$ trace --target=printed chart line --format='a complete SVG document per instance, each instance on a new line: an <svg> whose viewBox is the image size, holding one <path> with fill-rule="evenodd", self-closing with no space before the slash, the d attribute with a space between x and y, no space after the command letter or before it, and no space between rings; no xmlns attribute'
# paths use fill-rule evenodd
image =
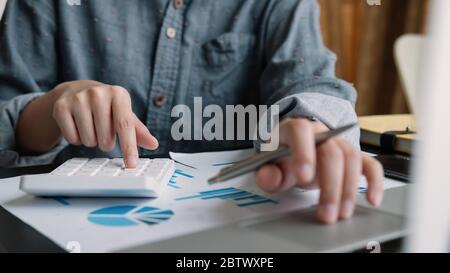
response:
<svg viewBox="0 0 450 273"><path fill-rule="evenodd" d="M215 199L230 200L235 202L238 207L245 207L269 203L275 204L279 203L275 201L266 197L262 196L249 192L235 188L230 187L226 188L214 190L199 192L199 194L184 197L180 197L175 199L177 201L182 201L192 199L197 199L206 200Z"/></svg>
<svg viewBox="0 0 450 273"><path fill-rule="evenodd" d="M52 199L65 206L69 206L70 204L67 199L68 198L59 197L55 197L57 198L52 198Z"/></svg>
<svg viewBox="0 0 450 273"><path fill-rule="evenodd" d="M186 167L193 169L198 169L196 167L186 164L176 160L173 161L175 162Z"/></svg>
<svg viewBox="0 0 450 273"><path fill-rule="evenodd" d="M178 182L178 177L181 176L185 177L189 179L193 179L194 177L194 176L189 174L182 170L177 168L174 173L174 174L169 181L168 186L169 186L176 189L181 189L181 187Z"/></svg>
<svg viewBox="0 0 450 273"><path fill-rule="evenodd" d="M240 162L242 161L236 161L235 162L231 162L219 163L215 163L211 165L215 167L225 166L232 165Z"/></svg>

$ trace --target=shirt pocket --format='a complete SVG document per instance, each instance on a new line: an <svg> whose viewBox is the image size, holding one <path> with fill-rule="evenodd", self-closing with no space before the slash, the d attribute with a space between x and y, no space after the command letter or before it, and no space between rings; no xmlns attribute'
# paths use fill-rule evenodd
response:
<svg viewBox="0 0 450 273"><path fill-rule="evenodd" d="M189 91L190 99L193 97L203 97L203 104L216 104L221 105L241 103L249 90L249 86L254 68L254 57L255 36L252 34L238 33L225 33L216 38L209 41L204 44L195 51L194 56L193 67L190 79Z"/></svg>

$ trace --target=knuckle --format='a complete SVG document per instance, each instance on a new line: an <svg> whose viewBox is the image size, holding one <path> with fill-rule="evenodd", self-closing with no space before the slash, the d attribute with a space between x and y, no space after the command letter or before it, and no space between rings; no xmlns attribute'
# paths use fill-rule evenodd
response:
<svg viewBox="0 0 450 273"><path fill-rule="evenodd" d="M84 96L83 92L79 92L75 94L72 99L74 104L76 105L80 105L84 104Z"/></svg>
<svg viewBox="0 0 450 273"><path fill-rule="evenodd" d="M312 151L310 152L305 149L302 147L295 149L295 152L293 148L293 157L294 163L299 164L315 164L314 157L314 151Z"/></svg>
<svg viewBox="0 0 450 273"><path fill-rule="evenodd" d="M292 122L293 118L292 117L288 117L282 120L282 124L288 124Z"/></svg>
<svg viewBox="0 0 450 273"><path fill-rule="evenodd" d="M69 133L63 132L63 136L66 141L70 144L75 144L77 140L77 139L78 138L73 135Z"/></svg>
<svg viewBox="0 0 450 273"><path fill-rule="evenodd" d="M89 148L93 148L97 146L97 144L96 140L89 138L85 138L87 139L83 140L83 145Z"/></svg>
<svg viewBox="0 0 450 273"><path fill-rule="evenodd" d="M374 160L374 168L378 175L379 173L380 177L382 177L384 170L383 166L379 161L374 159L373 162Z"/></svg>
<svg viewBox="0 0 450 273"><path fill-rule="evenodd" d="M115 123L115 126L117 130L127 130L131 128L132 124L132 123L131 119L127 116L127 117L118 118Z"/></svg>
<svg viewBox="0 0 450 273"><path fill-rule="evenodd" d="M343 150L344 156L349 159L355 162L361 162L362 160L362 156L360 151L355 148L348 146L346 146Z"/></svg>
<svg viewBox="0 0 450 273"><path fill-rule="evenodd" d="M370 156L366 155L364 155L364 158L367 163L365 164L367 168L372 170L376 173L374 174L382 174L384 170L383 165L376 159Z"/></svg>
<svg viewBox="0 0 450 273"><path fill-rule="evenodd" d="M343 199L349 200L354 203L355 202L356 202L357 189L358 188L353 185L348 185L348 186L344 188L343 195Z"/></svg>
<svg viewBox="0 0 450 273"><path fill-rule="evenodd" d="M137 154L136 147L131 144L126 144L124 147L123 153L127 156L136 156Z"/></svg>
<svg viewBox="0 0 450 273"><path fill-rule="evenodd" d="M295 118L292 123L297 127L302 127L302 128L310 126L310 122L304 119L300 118Z"/></svg>
<svg viewBox="0 0 450 273"><path fill-rule="evenodd" d="M326 143L325 143L318 149L318 153L319 157L326 158L332 161L342 160L344 156L342 151L339 147L334 141L331 140Z"/></svg>
<svg viewBox="0 0 450 273"><path fill-rule="evenodd" d="M97 86L95 87L89 88L87 91L89 98L95 101L101 101L102 99L103 91L101 87Z"/></svg>
<svg viewBox="0 0 450 273"><path fill-rule="evenodd" d="M80 141L77 137L73 136L66 136L65 138L68 142L70 144L75 145L79 145L80 143Z"/></svg>
<svg viewBox="0 0 450 273"><path fill-rule="evenodd" d="M291 133L295 133L298 129L297 123L294 119L290 118L288 120L287 119L285 124L284 124L287 131L287 132Z"/></svg>
<svg viewBox="0 0 450 273"><path fill-rule="evenodd" d="M56 88L53 89L58 90L65 90L70 83L68 82L64 82L62 83L61 83L54 87Z"/></svg>
<svg viewBox="0 0 450 273"><path fill-rule="evenodd" d="M329 205L337 204L339 201L339 197L332 192L328 191L323 191L323 193L320 199L320 203L322 204Z"/></svg>
<svg viewBox="0 0 450 273"><path fill-rule="evenodd" d="M59 115L69 110L69 106L66 100L62 99L60 99L56 101L54 105L53 113L54 117L55 115Z"/></svg>
<svg viewBox="0 0 450 273"><path fill-rule="evenodd" d="M352 197L356 196L357 190L359 185L359 181L360 181L359 175L355 176L357 177L347 177L349 176L344 177L343 182L343 195L344 199L352 199Z"/></svg>
<svg viewBox="0 0 450 273"><path fill-rule="evenodd" d="M121 98L130 98L128 91L124 88L120 86L114 85L115 86L110 86L110 89L113 95L117 96Z"/></svg>
<svg viewBox="0 0 450 273"><path fill-rule="evenodd" d="M104 137L99 140L99 147L102 151L107 152L113 150L114 146L115 142L114 144L113 138L109 137Z"/></svg>
<svg viewBox="0 0 450 273"><path fill-rule="evenodd" d="M304 130L304 129L309 127L310 126L309 121L299 118L287 118L284 124L284 125L289 133L295 134L300 130Z"/></svg>

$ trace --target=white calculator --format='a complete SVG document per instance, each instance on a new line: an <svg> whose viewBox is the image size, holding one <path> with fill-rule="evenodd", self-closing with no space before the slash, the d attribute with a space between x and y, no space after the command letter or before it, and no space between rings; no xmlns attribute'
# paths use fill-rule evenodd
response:
<svg viewBox="0 0 450 273"><path fill-rule="evenodd" d="M75 158L67 161L49 174L29 175L21 177L20 189L25 192L35 196L52 197L157 197L161 192L166 187L174 172L174 161L170 159L139 159L137 168L131 169L124 168L123 158L118 158L114 159L100 158L89 159L85 158Z"/></svg>

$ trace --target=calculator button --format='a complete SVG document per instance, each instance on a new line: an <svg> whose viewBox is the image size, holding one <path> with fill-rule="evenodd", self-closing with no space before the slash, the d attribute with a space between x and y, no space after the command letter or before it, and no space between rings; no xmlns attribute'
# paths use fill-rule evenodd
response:
<svg viewBox="0 0 450 273"><path fill-rule="evenodd" d="M99 166L103 165L108 162L108 159L93 159L89 161L86 165L91 166Z"/></svg>
<svg viewBox="0 0 450 273"><path fill-rule="evenodd" d="M127 170L124 170L118 173L118 176L137 176L139 174L139 170L134 170L136 169L131 170L125 169Z"/></svg>
<svg viewBox="0 0 450 273"><path fill-rule="evenodd" d="M115 176L118 171L119 170L108 169L105 169L101 170L95 175L100 176Z"/></svg>
<svg viewBox="0 0 450 273"><path fill-rule="evenodd" d="M68 162L76 164L80 164L84 163L88 161L88 159L84 158L73 158L71 159L67 161L66 160L66 164Z"/></svg>

